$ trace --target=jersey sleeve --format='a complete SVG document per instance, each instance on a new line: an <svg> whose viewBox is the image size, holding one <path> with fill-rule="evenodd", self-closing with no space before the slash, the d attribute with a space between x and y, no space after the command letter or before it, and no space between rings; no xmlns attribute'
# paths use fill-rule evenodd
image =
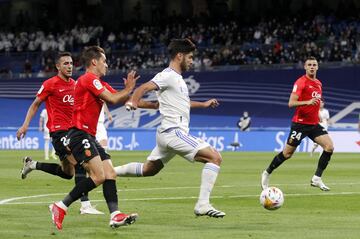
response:
<svg viewBox="0 0 360 239"><path fill-rule="evenodd" d="M159 73L150 81L152 82L157 86L158 90L163 90L167 88L168 86L168 81L164 80L166 79L166 75L163 73Z"/></svg>
<svg viewBox="0 0 360 239"><path fill-rule="evenodd" d="M304 84L302 80L301 82L300 78L299 80L297 80L294 84L292 92L293 93L299 96L300 96L304 88Z"/></svg>
<svg viewBox="0 0 360 239"><path fill-rule="evenodd" d="M37 93L37 97L39 97L43 102L51 93L51 88L52 88L50 83L47 81L45 81L40 88Z"/></svg>
<svg viewBox="0 0 360 239"><path fill-rule="evenodd" d="M109 91L112 93L116 93L118 91L114 89L111 85L106 82L102 81L103 86Z"/></svg>
<svg viewBox="0 0 360 239"><path fill-rule="evenodd" d="M102 81L96 78L88 78L85 83L85 87L92 93L96 96L97 96L102 93L105 89L104 84L103 86Z"/></svg>

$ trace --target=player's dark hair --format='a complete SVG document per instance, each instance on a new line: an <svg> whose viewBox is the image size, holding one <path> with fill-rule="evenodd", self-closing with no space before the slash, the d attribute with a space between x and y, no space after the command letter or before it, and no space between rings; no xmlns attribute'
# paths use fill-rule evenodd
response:
<svg viewBox="0 0 360 239"><path fill-rule="evenodd" d="M187 39L172 39L168 47L169 54L171 59L174 59L177 54L180 53L184 53L186 54L195 51L196 47L194 43L189 39L185 38Z"/></svg>
<svg viewBox="0 0 360 239"><path fill-rule="evenodd" d="M70 52L60 52L56 55L55 60L55 64L57 64L59 62L60 58L64 57L65 56L73 57L72 56Z"/></svg>
<svg viewBox="0 0 360 239"><path fill-rule="evenodd" d="M91 61L94 59L99 60L101 56L101 52L102 54L106 54L105 53L104 49L98 46L87 46L89 47L85 47L82 53L81 58L82 63L86 66L84 67L88 67L91 65Z"/></svg>

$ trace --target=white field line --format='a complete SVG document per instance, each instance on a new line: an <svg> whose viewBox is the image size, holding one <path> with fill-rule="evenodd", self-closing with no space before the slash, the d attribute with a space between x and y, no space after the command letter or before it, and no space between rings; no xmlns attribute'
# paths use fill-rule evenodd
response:
<svg viewBox="0 0 360 239"><path fill-rule="evenodd" d="M25 204L49 204L54 202L52 201L38 201L28 202L24 201L18 202L13 202L25 199L36 198L40 198L52 196L63 196L67 193L53 193L51 194L44 194L29 196L16 197L0 200L0 205L10 204L14 205ZM360 193L359 191L355 192L322 192L314 193L296 194L297 193L288 194L284 193L286 197L292 197L315 196L325 196L348 195L359 195ZM122 199L120 197L119 201L145 201L168 200L177 200L198 199L194 196L188 196L186 197L146 197L142 198ZM117 191L142 191L165 190L193 189L197 189L200 187L160 187L158 188L150 188L128 189L121 189ZM259 194L247 194L245 195L219 196L212 196L211 198L223 199L230 198L244 198L259 197ZM289 186L309 186L309 184L278 184L276 185ZM328 185L355 185L360 183L348 183L345 182L341 183L334 183ZM216 187L220 188L224 188L243 187L242 185L238 186L230 185L225 185ZM104 200L91 200L94 202L104 202ZM97 191L98 193L102 193L102 191ZM256 185L252 185L253 188Z"/></svg>
<svg viewBox="0 0 360 239"><path fill-rule="evenodd" d="M299 194L285 194L285 197L295 197L316 196L329 196L350 195L360 195L360 192L355 192L321 192L317 193ZM119 201L150 201L171 200L190 200L197 199L197 197L195 196L190 196L186 197L161 197L143 198L123 199L119 199ZM216 199L249 198L257 198L260 196L257 194L246 194L248 195L244 195L222 196L214 196L210 197L213 199L216 198ZM14 205L35 204L50 204L54 202L55 201L47 201L25 202L9 202L1 203L3 201L0 201L0 206L1 205ZM90 200L93 202L105 202L105 200ZM27 197L22 197L23 199Z"/></svg>

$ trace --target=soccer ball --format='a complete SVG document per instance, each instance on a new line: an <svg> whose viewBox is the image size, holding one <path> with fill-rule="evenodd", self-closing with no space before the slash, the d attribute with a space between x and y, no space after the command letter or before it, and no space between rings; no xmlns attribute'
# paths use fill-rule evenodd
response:
<svg viewBox="0 0 360 239"><path fill-rule="evenodd" d="M260 198L260 202L263 207L268 210L275 210L279 208L283 205L284 201L284 197L282 192L279 188L273 187L268 187L261 192Z"/></svg>

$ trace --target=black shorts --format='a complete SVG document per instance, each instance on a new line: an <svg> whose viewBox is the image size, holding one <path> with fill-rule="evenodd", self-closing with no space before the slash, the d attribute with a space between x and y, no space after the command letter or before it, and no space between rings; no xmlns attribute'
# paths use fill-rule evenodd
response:
<svg viewBox="0 0 360 239"><path fill-rule="evenodd" d="M71 153L70 149L66 146L67 138L68 131L62 130L58 130L60 131L57 131L50 133L51 141L52 139L52 144L56 152L56 155L58 155L60 160L62 161L66 159L67 156L71 154Z"/></svg>
<svg viewBox="0 0 360 239"><path fill-rule="evenodd" d="M111 158L109 154L106 153L104 148L99 144L95 137L91 135L84 131L80 130L76 128L71 128L68 133L69 143L69 147L77 162L81 164L90 160L95 157L99 155L102 161L107 160Z"/></svg>
<svg viewBox="0 0 360 239"><path fill-rule="evenodd" d="M297 147L305 137L309 137L313 142L316 137L323 135L328 134L328 133L325 128L324 128L319 124L315 125L311 125L295 123L293 122L291 126L291 129L286 143L292 146Z"/></svg>

